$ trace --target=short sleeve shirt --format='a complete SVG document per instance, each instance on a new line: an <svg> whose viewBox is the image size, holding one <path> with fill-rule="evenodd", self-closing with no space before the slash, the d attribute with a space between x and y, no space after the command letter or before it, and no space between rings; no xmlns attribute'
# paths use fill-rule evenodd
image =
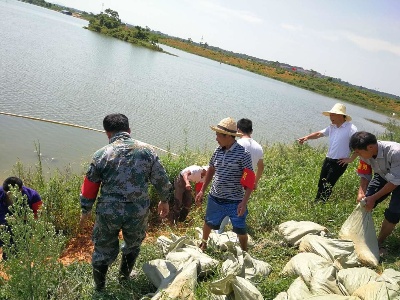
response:
<svg viewBox="0 0 400 300"><path fill-rule="evenodd" d="M258 161L263 158L263 150L261 145L251 138L241 138L236 142L239 144L243 146L246 150L250 152L252 160L253 170L255 171L257 168Z"/></svg>
<svg viewBox="0 0 400 300"><path fill-rule="evenodd" d="M188 171L190 171L191 174L188 176L188 180L191 182L197 183L200 182L204 182L204 176L202 179L201 175L203 168L199 166L195 165L192 165L182 170L180 174L182 175Z"/></svg>
<svg viewBox="0 0 400 300"><path fill-rule="evenodd" d="M226 201L239 202L243 199L244 194L244 190L240 182L243 172L245 168L253 170L251 156L249 152L242 146L235 142L227 151L221 147L218 147L214 152L210 160L209 165L215 168L214 178L211 186L210 193L212 196L223 199Z"/></svg>
<svg viewBox="0 0 400 300"><path fill-rule="evenodd" d="M383 178L395 185L400 185L400 144L395 142L385 141L378 141L378 153L376 158L366 159L361 159L373 168L371 169L376 173L377 173Z"/></svg>
<svg viewBox="0 0 400 300"><path fill-rule="evenodd" d="M357 130L356 126L349 122L345 122L339 127L332 124L326 128L320 131L324 136L329 136L329 146L327 156L328 158L335 159L345 158L349 157L351 151L349 147L350 138Z"/></svg>

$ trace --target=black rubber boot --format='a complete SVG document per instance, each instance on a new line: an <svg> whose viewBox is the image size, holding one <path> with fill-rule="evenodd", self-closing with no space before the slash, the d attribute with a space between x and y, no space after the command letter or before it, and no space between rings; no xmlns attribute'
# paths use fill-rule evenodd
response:
<svg viewBox="0 0 400 300"><path fill-rule="evenodd" d="M106 274L108 270L108 266L106 265L99 265L97 266L93 266L93 277L95 284L95 290L97 291L101 291L104 289L106 280Z"/></svg>
<svg viewBox="0 0 400 300"><path fill-rule="evenodd" d="M119 282L122 283L128 280L130 276L130 274L132 270L136 260L139 254L139 249L140 248L136 249L132 252L126 255L123 254L121 260L120 268L119 273Z"/></svg>

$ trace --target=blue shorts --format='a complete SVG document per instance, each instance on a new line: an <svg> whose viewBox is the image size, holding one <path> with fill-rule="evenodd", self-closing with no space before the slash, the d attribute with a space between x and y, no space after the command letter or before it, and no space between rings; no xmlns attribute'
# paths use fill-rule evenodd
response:
<svg viewBox="0 0 400 300"><path fill-rule="evenodd" d="M246 218L248 214L247 207L244 214L240 218L237 214L237 209L239 202L227 203L219 201L217 198L209 194L208 196L207 209L206 208L205 222L210 228L215 230L219 229L222 221L227 215L230 219L233 227L233 232L239 235L243 235L247 234L246 222Z"/></svg>

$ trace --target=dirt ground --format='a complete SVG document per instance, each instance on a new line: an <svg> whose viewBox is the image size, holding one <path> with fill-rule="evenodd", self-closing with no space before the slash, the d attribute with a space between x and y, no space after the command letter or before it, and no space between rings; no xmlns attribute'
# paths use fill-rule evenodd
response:
<svg viewBox="0 0 400 300"><path fill-rule="evenodd" d="M82 262L89 262L90 264L94 246L91 238L93 227L93 223L86 225L82 231L76 235L78 236L71 239L67 245L60 258L60 260L64 265L68 265L75 261ZM190 222L186 223L179 223L177 226L169 227L169 224L164 221L164 223L158 222L150 221L149 227L146 234L146 237L143 243L155 243L158 237L162 235L169 237L171 231L178 235L184 235ZM120 234L120 239L123 239L121 232ZM187 218L190 219L190 216Z"/></svg>

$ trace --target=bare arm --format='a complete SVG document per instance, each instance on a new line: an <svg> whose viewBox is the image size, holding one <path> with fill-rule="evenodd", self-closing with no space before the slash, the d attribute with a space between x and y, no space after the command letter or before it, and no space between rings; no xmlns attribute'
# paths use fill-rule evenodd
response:
<svg viewBox="0 0 400 300"><path fill-rule="evenodd" d="M262 175L264 170L264 164L263 159L260 159L257 163L257 169L255 183L254 189L256 189L258 184L258 182Z"/></svg>
<svg viewBox="0 0 400 300"><path fill-rule="evenodd" d="M204 183L200 191L199 192L196 196L195 201L197 205L200 205L202 201L204 194L213 177L215 173L215 168L211 166L208 168L205 178Z"/></svg>
<svg viewBox="0 0 400 300"><path fill-rule="evenodd" d="M301 144L302 144L308 140L313 139L317 139L323 136L324 135L320 132L315 132L313 133L312 133L308 135L298 139L297 141Z"/></svg>
<svg viewBox="0 0 400 300"><path fill-rule="evenodd" d="M343 158L339 159L338 163L341 165L343 165L351 163L359 156L354 152L353 152L352 156L348 158Z"/></svg>
<svg viewBox="0 0 400 300"><path fill-rule="evenodd" d="M242 201L240 202L238 206L237 211L238 216L242 216L245 213L248 201L253 190L249 188L246 188L245 190L245 194Z"/></svg>
<svg viewBox="0 0 400 300"><path fill-rule="evenodd" d="M384 187L374 194L365 198L366 202L366 209L367 211L371 211L374 208L375 202L383 196L392 192L398 185L394 185L393 183L389 182L382 186Z"/></svg>
<svg viewBox="0 0 400 300"><path fill-rule="evenodd" d="M360 180L360 185L357 198L357 202L360 202L365 195L369 182L370 181L363 177L361 177Z"/></svg>
<svg viewBox="0 0 400 300"><path fill-rule="evenodd" d="M185 182L186 191L187 190L191 190L191 185L189 180L188 177L189 175L190 177L191 173L192 172L188 171L186 172L182 175L183 179Z"/></svg>

